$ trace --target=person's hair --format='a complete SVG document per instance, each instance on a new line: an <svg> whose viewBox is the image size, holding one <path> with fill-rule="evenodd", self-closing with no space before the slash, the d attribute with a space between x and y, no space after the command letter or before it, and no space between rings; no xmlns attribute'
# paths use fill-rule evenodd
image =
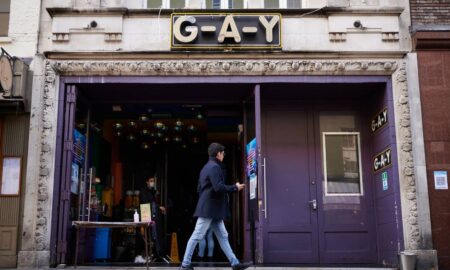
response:
<svg viewBox="0 0 450 270"><path fill-rule="evenodd" d="M214 142L215 143L211 143L208 148L208 153L209 157L216 157L219 152L223 152L225 149L226 148L222 145Z"/></svg>

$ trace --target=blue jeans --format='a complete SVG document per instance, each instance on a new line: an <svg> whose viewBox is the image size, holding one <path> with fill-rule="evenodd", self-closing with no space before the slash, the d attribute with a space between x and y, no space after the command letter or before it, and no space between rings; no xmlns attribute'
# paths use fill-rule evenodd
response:
<svg viewBox="0 0 450 270"><path fill-rule="evenodd" d="M230 262L232 266L239 264L239 261L236 257L232 250L228 240L228 233L225 227L223 220L217 220L217 219L198 217L195 228L188 242L182 263L182 267L190 266L193 253L197 245L205 236L207 231L210 227L215 234L221 248Z"/></svg>
<svg viewBox="0 0 450 270"><path fill-rule="evenodd" d="M210 228L209 228L206 234L206 237L202 239L199 243L199 247L198 254L199 257L204 257L205 253L206 245L208 246L208 252L207 256L209 257L213 257L214 247L215 243L214 242L212 229Z"/></svg>

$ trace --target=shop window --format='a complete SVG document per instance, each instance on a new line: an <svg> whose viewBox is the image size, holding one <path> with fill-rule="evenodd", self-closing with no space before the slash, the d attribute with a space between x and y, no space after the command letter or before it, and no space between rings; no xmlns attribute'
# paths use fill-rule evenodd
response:
<svg viewBox="0 0 450 270"><path fill-rule="evenodd" d="M8 31L10 12L10 0L1 0L0 3L0 36L8 36Z"/></svg>
<svg viewBox="0 0 450 270"><path fill-rule="evenodd" d="M323 132L322 146L323 148L323 162L325 186L325 195L363 195L362 183L360 143L360 132Z"/></svg>

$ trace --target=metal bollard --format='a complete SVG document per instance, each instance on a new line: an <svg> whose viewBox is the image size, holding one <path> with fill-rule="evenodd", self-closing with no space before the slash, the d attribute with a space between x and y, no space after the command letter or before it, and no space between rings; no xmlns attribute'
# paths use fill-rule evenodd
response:
<svg viewBox="0 0 450 270"><path fill-rule="evenodd" d="M399 269L402 270L415 270L416 268L416 254L410 252L406 252L404 251L399 253Z"/></svg>

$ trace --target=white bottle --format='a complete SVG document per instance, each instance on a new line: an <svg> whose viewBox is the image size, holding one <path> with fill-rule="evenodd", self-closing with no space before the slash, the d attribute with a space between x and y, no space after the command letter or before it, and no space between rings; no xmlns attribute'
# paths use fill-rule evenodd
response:
<svg viewBox="0 0 450 270"><path fill-rule="evenodd" d="M139 222L139 215L136 209L135 208L134 218L134 222Z"/></svg>

